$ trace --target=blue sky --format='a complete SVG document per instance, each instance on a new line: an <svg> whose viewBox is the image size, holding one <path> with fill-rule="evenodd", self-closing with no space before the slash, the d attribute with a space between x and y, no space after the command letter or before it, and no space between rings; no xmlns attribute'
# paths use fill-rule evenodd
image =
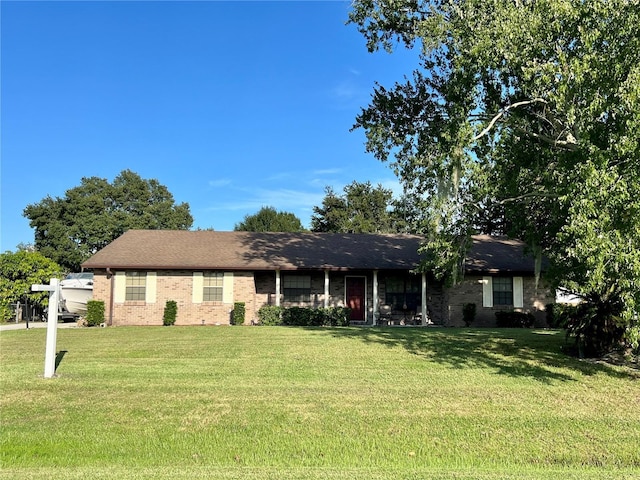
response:
<svg viewBox="0 0 640 480"><path fill-rule="evenodd" d="M405 52L369 54L355 25L345 25L350 5L349 1L169 2L1 2L1 216L0 251L13 250L20 242L33 243L33 231L22 214L24 208L48 196L62 197L67 190L81 184L81 178L95 176L111 180L126 168L147 179L154 178L167 187L178 203L189 202L195 227L229 231L246 216L267 205L296 214L309 227L313 205L320 205L327 185L338 191L356 179L400 190L392 170L365 152L363 131L349 132L360 109L368 104L376 80L387 87L409 75L415 64L413 54Z"/></svg>

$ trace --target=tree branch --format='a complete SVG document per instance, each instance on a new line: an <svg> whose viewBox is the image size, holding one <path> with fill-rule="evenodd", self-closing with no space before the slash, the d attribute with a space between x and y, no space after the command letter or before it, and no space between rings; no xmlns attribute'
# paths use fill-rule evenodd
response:
<svg viewBox="0 0 640 480"><path fill-rule="evenodd" d="M534 99L525 101L517 102L506 107L493 117L488 126L484 130L474 137L474 141L478 140L488 133L494 126L496 122L510 110L514 108L520 107L525 105L529 105L535 103L540 103L547 104L547 101L541 98L536 98Z"/></svg>

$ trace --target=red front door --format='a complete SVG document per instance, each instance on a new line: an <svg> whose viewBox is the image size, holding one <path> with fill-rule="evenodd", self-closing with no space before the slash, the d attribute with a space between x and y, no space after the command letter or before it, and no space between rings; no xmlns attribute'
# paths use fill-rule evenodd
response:
<svg viewBox="0 0 640 480"><path fill-rule="evenodd" d="M351 309L350 320L355 321L365 321L365 277L346 277L346 305Z"/></svg>

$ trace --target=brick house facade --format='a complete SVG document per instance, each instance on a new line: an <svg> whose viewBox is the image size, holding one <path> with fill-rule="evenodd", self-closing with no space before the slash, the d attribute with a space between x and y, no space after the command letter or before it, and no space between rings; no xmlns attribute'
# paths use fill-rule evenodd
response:
<svg viewBox="0 0 640 480"><path fill-rule="evenodd" d="M419 249L421 237L408 235L220 232L158 231L130 230L82 264L94 273L94 299L104 301L109 325L161 325L166 301L171 300L178 302L176 325L229 325L234 302L245 302L245 324L258 320L258 310L264 305L325 307L344 306L352 308L352 324L380 324L380 306L391 305L391 322L405 324L462 326L462 306L466 303L477 303L476 325L495 325L495 310L513 309L532 312L543 322L545 304L552 302L552 296L534 281L533 260L524 254L522 243L501 237L475 236L465 266L467 273L461 284L447 288L427 273L414 273L420 262Z"/></svg>

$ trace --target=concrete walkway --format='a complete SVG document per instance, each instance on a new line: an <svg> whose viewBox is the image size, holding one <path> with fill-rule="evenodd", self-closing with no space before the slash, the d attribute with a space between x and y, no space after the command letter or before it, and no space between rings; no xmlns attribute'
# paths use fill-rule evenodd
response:
<svg viewBox="0 0 640 480"><path fill-rule="evenodd" d="M27 328L27 322L21 322L17 324L13 323L0 324L0 331L15 330L23 330ZM29 321L29 329L38 328L47 328L47 322L33 321ZM77 328L76 322L70 322L64 323L62 322L58 322L57 328Z"/></svg>

